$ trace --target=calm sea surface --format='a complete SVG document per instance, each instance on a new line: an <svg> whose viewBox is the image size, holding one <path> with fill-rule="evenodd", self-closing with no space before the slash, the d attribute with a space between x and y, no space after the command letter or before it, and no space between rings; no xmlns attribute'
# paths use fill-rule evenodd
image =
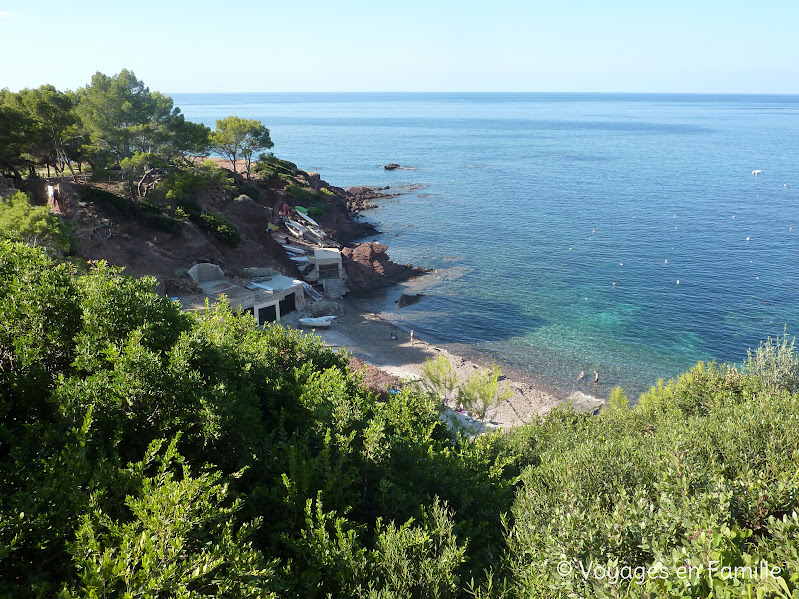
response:
<svg viewBox="0 0 799 599"><path fill-rule="evenodd" d="M399 310L393 307L397 289L372 300L372 308L402 322L430 341L461 343L565 391L574 388L577 373L597 369L601 375L600 395L619 384L633 397L663 377L672 378L700 360L742 362L747 350L769 336L799 332L799 96L572 94L176 94L172 97L189 119L213 126L216 119L232 114L261 120L271 130L275 153L343 188L361 184L413 190L364 215L376 224L392 259L440 270L409 286L426 294L418 304ZM393 161L414 170L384 171L380 166Z"/></svg>

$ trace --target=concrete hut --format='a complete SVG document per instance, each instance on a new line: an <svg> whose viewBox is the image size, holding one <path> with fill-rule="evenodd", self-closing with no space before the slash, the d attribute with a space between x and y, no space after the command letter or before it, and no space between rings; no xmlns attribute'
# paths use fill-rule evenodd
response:
<svg viewBox="0 0 799 599"><path fill-rule="evenodd" d="M330 297L340 297L344 291L342 280L344 277L344 271L342 265L342 259L340 251L336 249L326 248L316 248L314 251L314 264L308 278L322 283L326 295Z"/></svg>
<svg viewBox="0 0 799 599"><path fill-rule="evenodd" d="M202 263L192 267L187 273L197 282L203 293L178 298L184 309L190 311L204 310L206 301L213 304L224 295L233 309L248 312L254 315L259 325L280 321L282 316L304 307L305 300L302 282L280 274L271 269L260 268L246 269L248 275L234 280L226 278L220 267L214 264Z"/></svg>

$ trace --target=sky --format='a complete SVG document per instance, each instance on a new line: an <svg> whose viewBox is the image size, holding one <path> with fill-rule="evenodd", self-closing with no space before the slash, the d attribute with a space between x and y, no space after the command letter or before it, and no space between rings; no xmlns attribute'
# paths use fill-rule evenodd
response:
<svg viewBox="0 0 799 599"><path fill-rule="evenodd" d="M151 89L169 93L194 92L327 92L380 91L726 93L799 94L799 0L769 0L758 4L736 0L405 0L399 3L369 0L233 0L229 2L168 0L103 1L0 0L0 86L15 91L48 83L63 91L86 86L96 71L112 75L127 67Z"/></svg>

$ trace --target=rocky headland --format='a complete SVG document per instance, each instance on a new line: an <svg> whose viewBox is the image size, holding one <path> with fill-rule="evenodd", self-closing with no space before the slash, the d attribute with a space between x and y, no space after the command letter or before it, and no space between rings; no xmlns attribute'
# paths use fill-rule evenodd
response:
<svg viewBox="0 0 799 599"><path fill-rule="evenodd" d="M374 200L397 197L386 188L354 187L347 190L331 185L314 173L297 170L289 177L267 177L246 181L241 173L233 173L230 162L219 160L219 166L226 168L239 186L236 190L209 189L201 191L196 198L204 210L220 216L233 225L240 234L241 240L235 247L222 243L189 219L178 222L178 231L165 231L156 226L165 214L150 214L156 205L153 201L137 202L124 199L127 191L120 182L94 182L50 181L55 193L48 194L46 181L40 180L28 189L40 203L49 203L51 211L70 222L75 234L77 255L87 260L107 260L110 264L124 267L127 274L134 276L156 276L165 292L176 290L188 285L186 271L196 263L207 262L219 265L225 272L267 265L293 277L299 277L300 273L284 247L286 239L291 240L279 217L283 206L315 208L315 219L334 245L341 246L350 290L363 292L384 287L425 272L410 265L395 264L389 259L387 246L376 243L357 244L360 239L379 233L373 225L359 218L358 213L375 207ZM277 232L270 231L270 226L279 228Z"/></svg>
<svg viewBox="0 0 799 599"><path fill-rule="evenodd" d="M408 264L398 264L391 261L387 255L388 246L375 242L368 242L357 245L353 248L347 247L341 249L342 264L347 274L347 287L354 292L362 292L382 288L430 271Z"/></svg>

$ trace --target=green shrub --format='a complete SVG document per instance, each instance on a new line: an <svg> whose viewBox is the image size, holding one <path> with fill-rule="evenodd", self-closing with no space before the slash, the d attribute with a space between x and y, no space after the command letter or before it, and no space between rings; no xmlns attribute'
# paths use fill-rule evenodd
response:
<svg viewBox="0 0 799 599"><path fill-rule="evenodd" d="M4 199L0 199L0 238L14 239L23 241L31 245L44 247L52 256L70 252L71 248L70 234L71 230L70 223L61 220L50 212L48 206L33 206L29 196L20 190Z"/></svg>
<svg viewBox="0 0 799 599"><path fill-rule="evenodd" d="M164 214L156 214L148 212L144 212L140 218L141 222L154 229L177 235L178 234L182 233L183 227L181 221Z"/></svg>
<svg viewBox="0 0 799 599"><path fill-rule="evenodd" d="M164 213L164 208L158 204L146 200L142 200L138 203L138 207L140 211L157 215Z"/></svg>
<svg viewBox="0 0 799 599"><path fill-rule="evenodd" d="M183 170L176 170L162 183L161 188L167 200L182 203L195 200L198 192L207 189L213 189L227 191L235 191L236 187L228 172L220 167L212 160L206 160L201 166Z"/></svg>
<svg viewBox="0 0 799 599"><path fill-rule="evenodd" d="M775 339L768 338L765 342L761 342L755 352L748 351L745 369L746 373L756 377L761 381L765 389L772 390L782 390L793 392L799 390L799 357L795 350L795 338L788 344L787 329L785 334Z"/></svg>
<svg viewBox="0 0 799 599"><path fill-rule="evenodd" d="M298 167L294 163L277 158L271 154L262 154L257 162L253 167L254 172L265 178L279 176L290 177L298 172Z"/></svg>
<svg viewBox="0 0 799 599"><path fill-rule="evenodd" d="M474 413L479 420L483 421L490 410L511 396L513 392L500 382L501 372L497 365L492 365L488 368L483 369L473 374L468 381L459 386L457 396L457 404Z"/></svg>
<svg viewBox="0 0 799 599"><path fill-rule="evenodd" d="M244 183L240 183L236 185L238 195L245 195L255 200L261 199L262 195L262 191L258 186Z"/></svg>
<svg viewBox="0 0 799 599"><path fill-rule="evenodd" d="M328 211L328 206L317 202L311 205L308 209L308 214L313 218L321 217L325 215Z"/></svg>
<svg viewBox="0 0 799 599"><path fill-rule="evenodd" d="M295 201L305 203L310 202L317 198L318 196L316 191L310 188L304 187L297 184L293 183L286 186L285 190Z"/></svg>
<svg viewBox="0 0 799 599"><path fill-rule="evenodd" d="M196 212L190 213L190 219L203 230L210 233L220 241L231 247L237 247L241 241L241 235L237 227L219 215L209 212L202 212L198 214Z"/></svg>
<svg viewBox="0 0 799 599"><path fill-rule="evenodd" d="M96 204L113 210L121 217L130 219L136 215L136 208L134 202L128 199L100 188L85 186L76 186L82 200Z"/></svg>
<svg viewBox="0 0 799 599"><path fill-rule="evenodd" d="M633 410L624 409L625 397L620 389L612 391L612 404L597 417L580 416L568 410L556 410L535 428L541 460L522 474L525 489L517 495L513 510L514 523L508 534L508 563L515 596L645 597L754 596L774 596L781 583L775 580L725 578L708 572L708 566L747 568L764 560L784 573L786 598L798 588L799 538L786 538L799 522L799 480L795 477L799 446L799 395L790 391L791 377L773 377L773 373L790 372L795 350L784 342L764 353L763 381L754 374L742 374L732 367L701 364L669 383L661 382L647 393ZM628 577L614 579L580 575L592 564L613 572L626 565ZM676 575L681 566L701 572L689 581ZM654 571L657 576L630 579L629 571ZM564 561L568 576L556 569Z"/></svg>
<svg viewBox="0 0 799 599"><path fill-rule="evenodd" d="M457 378L450 361L445 355L441 354L436 359L428 358L421 368L421 377L419 383L420 391L425 392L431 395L438 401L442 401L446 402L453 391L457 383Z"/></svg>

